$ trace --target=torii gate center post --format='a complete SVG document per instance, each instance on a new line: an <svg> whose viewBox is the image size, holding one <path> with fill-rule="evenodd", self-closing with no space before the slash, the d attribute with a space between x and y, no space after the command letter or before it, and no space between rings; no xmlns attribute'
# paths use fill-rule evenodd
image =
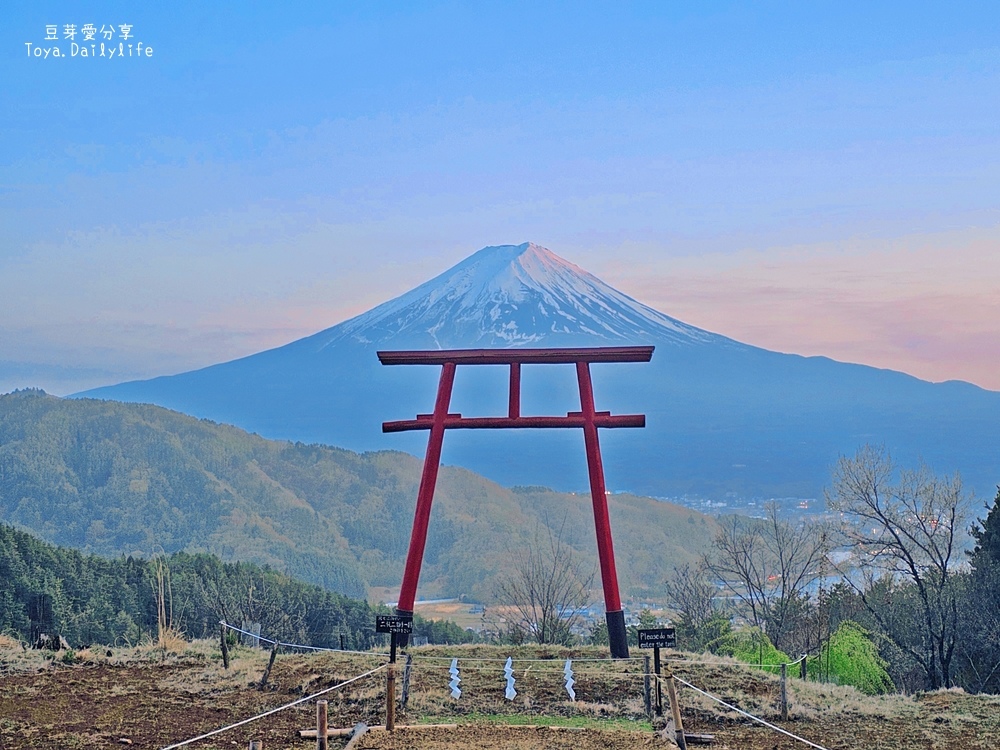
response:
<svg viewBox="0 0 1000 750"><path fill-rule="evenodd" d="M617 578L603 469L597 428L645 427L645 415L616 415L596 411L590 369L590 363L650 362L654 347L625 347L408 351L381 351L376 354L383 365L438 365L442 367L433 414L418 414L414 420L383 422L384 433L418 430L430 431L417 499L414 520L397 609L399 615L412 617L417 585L424 552L432 503L439 468L444 431L448 429L581 428L584 435L611 654L616 658L628 658L627 637ZM581 411L561 416L522 416L520 412L520 378L522 364L575 364L580 394ZM449 410L456 369L460 365L509 365L510 379L508 414L504 417L464 417Z"/></svg>

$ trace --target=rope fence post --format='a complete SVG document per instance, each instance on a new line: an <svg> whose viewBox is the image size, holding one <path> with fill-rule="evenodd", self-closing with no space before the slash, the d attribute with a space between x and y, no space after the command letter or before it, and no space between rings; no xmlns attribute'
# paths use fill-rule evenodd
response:
<svg viewBox="0 0 1000 750"><path fill-rule="evenodd" d="M807 655L803 654L800 660L800 680L806 681L808 676L807 667Z"/></svg>
<svg viewBox="0 0 1000 750"><path fill-rule="evenodd" d="M328 750L328 702L325 700L318 700L316 706L316 715L317 739L316 750Z"/></svg>
<svg viewBox="0 0 1000 750"><path fill-rule="evenodd" d="M225 623L220 623L220 645L223 661L224 669L228 670L230 665L229 653L227 641L227 631Z"/></svg>
<svg viewBox="0 0 1000 750"><path fill-rule="evenodd" d="M395 726L395 677L397 641L397 634L393 631L390 635L391 640L390 657L386 672L386 720L385 727L388 732L394 732Z"/></svg>
<svg viewBox="0 0 1000 750"><path fill-rule="evenodd" d="M647 654L643 654L644 668L644 707L646 714L651 721L653 717L651 698L650 671L650 656Z"/></svg>
<svg viewBox="0 0 1000 750"><path fill-rule="evenodd" d="M662 690L660 678L661 670L660 653L660 649L658 646L654 648L654 670L657 677L655 685L655 713L658 718L663 716L662 694Z"/></svg>
<svg viewBox="0 0 1000 750"><path fill-rule="evenodd" d="M787 721L788 719L787 681L787 664L782 663L780 670L780 712L782 721Z"/></svg>
<svg viewBox="0 0 1000 750"><path fill-rule="evenodd" d="M278 649L278 644L276 641L272 647L268 663L258 687L259 690L263 690L267 685L270 673L273 667Z"/></svg>

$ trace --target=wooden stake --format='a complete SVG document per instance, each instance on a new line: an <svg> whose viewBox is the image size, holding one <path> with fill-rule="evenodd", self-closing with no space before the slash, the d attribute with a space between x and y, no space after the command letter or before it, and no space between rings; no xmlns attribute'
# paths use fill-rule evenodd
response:
<svg viewBox="0 0 1000 750"><path fill-rule="evenodd" d="M800 662L800 679L806 681L808 676L807 669L807 655L802 655Z"/></svg>
<svg viewBox="0 0 1000 750"><path fill-rule="evenodd" d="M270 655L269 661L259 685L259 689L263 690L267 684L271 670L275 661L276 656L278 649L278 644L274 642Z"/></svg>
<svg viewBox="0 0 1000 750"><path fill-rule="evenodd" d="M394 631L390 636L390 658L386 674L386 730L390 732L394 732L395 724L395 669L397 646L397 635Z"/></svg>
<svg viewBox="0 0 1000 750"><path fill-rule="evenodd" d="M643 653L644 669L644 708L647 715L651 721L653 717L651 698L650 673L650 655Z"/></svg>
<svg viewBox="0 0 1000 750"><path fill-rule="evenodd" d="M395 664L391 662L388 666L386 678L386 731L393 732L395 728Z"/></svg>
<svg viewBox="0 0 1000 750"><path fill-rule="evenodd" d="M780 707L781 713L781 721L788 721L787 681L787 665L782 663L780 668L781 672L780 693L780 699L781 703Z"/></svg>
<svg viewBox="0 0 1000 750"><path fill-rule="evenodd" d="M686 740L683 727L682 719L672 672L668 670L665 679L667 686L668 696L671 707L673 720L675 726L676 742L680 750L687 750Z"/></svg>
<svg viewBox="0 0 1000 750"><path fill-rule="evenodd" d="M406 709L408 702L409 694L412 663L412 654L407 654L403 672L401 696L401 708Z"/></svg>
<svg viewBox="0 0 1000 750"><path fill-rule="evenodd" d="M220 623L220 636L221 634L220 643L222 656L223 660L224 668L228 670L230 665L228 646L226 638L227 632L226 626Z"/></svg>
<svg viewBox="0 0 1000 750"><path fill-rule="evenodd" d="M325 700L319 700L316 705L317 711L316 717L317 735L317 739L316 750L328 750L328 702Z"/></svg>
<svg viewBox="0 0 1000 750"><path fill-rule="evenodd" d="M251 740L249 743L249 750L262 750L262 742L258 740Z"/></svg>

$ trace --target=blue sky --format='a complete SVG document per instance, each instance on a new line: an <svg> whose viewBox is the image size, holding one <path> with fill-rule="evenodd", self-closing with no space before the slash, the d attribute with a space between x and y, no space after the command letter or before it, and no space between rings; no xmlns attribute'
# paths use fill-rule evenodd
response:
<svg viewBox="0 0 1000 750"><path fill-rule="evenodd" d="M992 359L1000 348L1000 97L999 12L990 3L491 3L178 3L168 4L19 2L0 8L0 391L36 384L56 393L196 367L258 351L327 327L413 286L487 244L538 242L669 315L762 346L890 367L935 380L961 378L1000 390ZM34 58L24 43L71 52L64 26L130 24L132 41L154 49L151 58ZM47 23L58 26L58 41L45 41Z"/></svg>

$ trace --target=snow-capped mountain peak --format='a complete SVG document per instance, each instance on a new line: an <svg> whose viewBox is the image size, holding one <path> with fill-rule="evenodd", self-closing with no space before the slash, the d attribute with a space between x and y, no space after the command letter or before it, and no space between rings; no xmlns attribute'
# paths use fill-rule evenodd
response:
<svg viewBox="0 0 1000 750"><path fill-rule="evenodd" d="M430 348L553 346L585 343L594 344L634 343L651 339L681 342L704 342L718 337L657 312L620 292L589 273L547 249L531 243L486 247L411 291L306 340L321 348L345 339L367 344Z"/></svg>

